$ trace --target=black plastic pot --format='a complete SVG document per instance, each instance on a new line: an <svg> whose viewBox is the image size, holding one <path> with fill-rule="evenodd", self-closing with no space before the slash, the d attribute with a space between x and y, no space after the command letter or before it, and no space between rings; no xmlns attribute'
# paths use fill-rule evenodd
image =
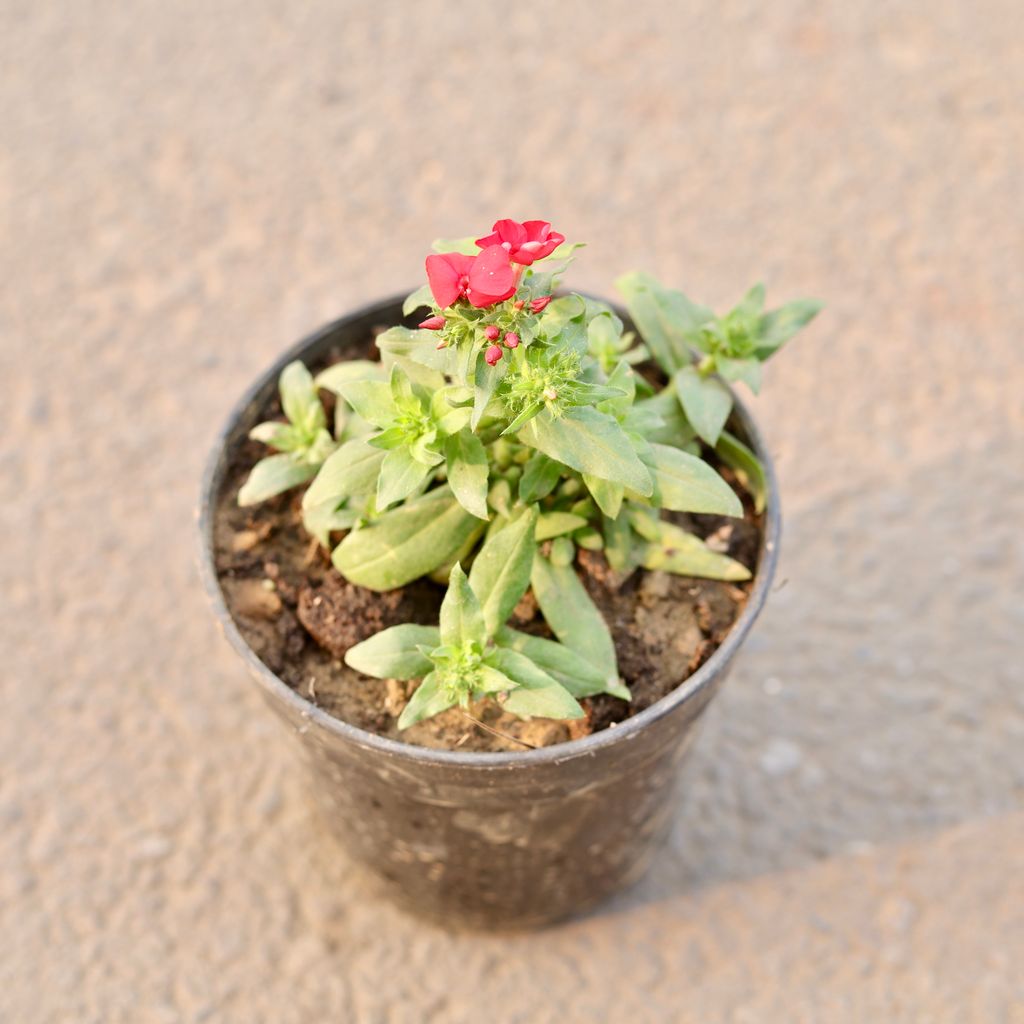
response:
<svg viewBox="0 0 1024 1024"><path fill-rule="evenodd" d="M333 718L297 694L259 660L241 636L227 609L214 567L213 516L231 450L241 443L275 389L281 368L296 357L314 364L331 349L360 346L374 327L402 322L401 301L393 298L344 317L303 340L266 371L235 407L217 442L203 478L199 520L201 574L219 624L274 709L294 730L312 774L313 788L333 830L350 855L380 877L398 904L449 927L518 928L539 926L584 910L642 876L669 827L681 760L695 737L695 724L725 678L728 667L764 604L776 565L780 525L777 491L769 455L748 412L737 400L734 426L761 458L768 479L768 503L758 570L750 598L728 637L703 666L670 695L613 728L565 744L518 753L470 753L425 749L377 736Z"/></svg>

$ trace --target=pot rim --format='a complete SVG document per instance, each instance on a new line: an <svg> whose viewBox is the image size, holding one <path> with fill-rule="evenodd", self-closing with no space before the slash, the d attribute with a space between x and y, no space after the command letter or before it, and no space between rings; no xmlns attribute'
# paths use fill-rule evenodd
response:
<svg viewBox="0 0 1024 1024"><path fill-rule="evenodd" d="M263 663L242 636L229 611L215 570L214 523L217 500L222 482L227 439L261 390L277 379L285 365L348 322L400 307L404 294L368 303L308 334L281 354L247 389L231 409L216 437L202 475L199 505L196 511L199 573L209 601L220 628L265 691L304 718L356 746L415 764L451 765L462 768L507 769L543 764L556 764L596 754L601 749L636 739L645 729L700 693L723 670L745 639L765 603L776 570L781 529L781 515L775 471L762 436L751 414L733 391L734 408L766 475L767 497L759 559L753 587L743 609L725 639L702 666L666 696L617 725L585 737L552 746L517 752L470 752L434 749L410 744L372 733L332 716L297 693Z"/></svg>

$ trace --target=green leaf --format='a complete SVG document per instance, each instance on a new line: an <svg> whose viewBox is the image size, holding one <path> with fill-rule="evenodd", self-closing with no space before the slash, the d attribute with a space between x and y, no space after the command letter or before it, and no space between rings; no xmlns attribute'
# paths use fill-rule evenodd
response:
<svg viewBox="0 0 1024 1024"><path fill-rule="evenodd" d="M412 369L410 362L437 372L433 376L429 376L419 381L426 386L432 386L427 382L432 379L437 386L443 385L443 377L438 376L446 369L449 357L448 350L437 350L437 336L434 332L395 326L377 336L375 343L382 355L383 369L388 370L397 362L409 373Z"/></svg>
<svg viewBox="0 0 1024 1024"><path fill-rule="evenodd" d="M549 458L540 451L534 451L524 467L519 483L519 500L525 504L533 504L548 496L554 489L560 480L563 469L561 464Z"/></svg>
<svg viewBox="0 0 1024 1024"><path fill-rule="evenodd" d="M560 245L546 258L538 262L543 266L549 261L555 262L569 258L574 254L576 250L586 247L587 243L583 242L575 242L573 243L565 242Z"/></svg>
<svg viewBox="0 0 1024 1024"><path fill-rule="evenodd" d="M499 478L491 487L488 493L488 505L505 518L511 518L511 487L509 481L504 478Z"/></svg>
<svg viewBox="0 0 1024 1024"><path fill-rule="evenodd" d="M765 289L763 283L757 283L748 290L732 312L740 318L746 320L752 319L763 311L765 299Z"/></svg>
<svg viewBox="0 0 1024 1024"><path fill-rule="evenodd" d="M375 678L405 680L425 677L432 670L432 663L419 647L434 648L441 642L438 627L410 624L403 624L383 630L349 649L344 658L346 664L358 672Z"/></svg>
<svg viewBox="0 0 1024 1024"><path fill-rule="evenodd" d="M554 566L561 567L571 566L575 558L575 545L572 539L563 536L552 539L549 559Z"/></svg>
<svg viewBox="0 0 1024 1024"><path fill-rule="evenodd" d="M606 350L613 353L617 351L623 328L622 322L610 309L598 310L588 323L588 339L590 353L596 357Z"/></svg>
<svg viewBox="0 0 1024 1024"><path fill-rule="evenodd" d="M394 365L390 368L388 381L392 398L397 408L405 408L409 404L414 404L418 399L411 380L406 372L400 366Z"/></svg>
<svg viewBox="0 0 1024 1024"><path fill-rule="evenodd" d="M733 490L712 467L699 458L667 445L651 444L645 461L654 478L655 488L651 501L653 505L670 510L741 517L743 513L741 502Z"/></svg>
<svg viewBox="0 0 1024 1024"><path fill-rule="evenodd" d="M817 300L805 299L790 302L762 317L760 324L758 343L756 355L762 361L770 357L787 341L814 318L823 309L823 304Z"/></svg>
<svg viewBox="0 0 1024 1024"><path fill-rule="evenodd" d="M374 447L387 451L393 450L406 445L406 434L404 429L398 426L387 429L380 433L366 438L366 443Z"/></svg>
<svg viewBox="0 0 1024 1024"><path fill-rule="evenodd" d="M279 387L283 411L290 422L311 434L326 425L326 418L310 373L301 361L296 360L288 364L283 370L279 379Z"/></svg>
<svg viewBox="0 0 1024 1024"><path fill-rule="evenodd" d="M631 408L635 398L637 373L626 361L620 360L608 377L607 384L610 388L617 390L620 394L608 398L600 403L600 411L608 413L620 421L627 415Z"/></svg>
<svg viewBox="0 0 1024 1024"><path fill-rule="evenodd" d="M605 542L604 551L610 567L617 572L629 572L638 567L639 561L628 516L622 514L616 517L603 516L603 531Z"/></svg>
<svg viewBox="0 0 1024 1024"><path fill-rule="evenodd" d="M456 563L451 570L448 587L440 609L440 633L441 643L457 647L473 642L485 643L484 615L479 600L459 563Z"/></svg>
<svg viewBox="0 0 1024 1024"><path fill-rule="evenodd" d="M331 561L350 582L376 590L394 589L430 572L453 559L476 528L479 521L460 506L448 486L442 486L391 510L366 527L350 532L335 550Z"/></svg>
<svg viewBox="0 0 1024 1024"><path fill-rule="evenodd" d="M458 501L471 514L486 521L490 518L487 506L488 478L488 459L482 443L478 437L465 429L447 438L444 451L447 464L448 482Z"/></svg>
<svg viewBox="0 0 1024 1024"><path fill-rule="evenodd" d="M277 454L263 459L256 463L238 494L238 505L245 506L256 504L305 482L316 474L318 467L298 460L291 454Z"/></svg>
<svg viewBox="0 0 1024 1024"><path fill-rule="evenodd" d="M303 508L310 508L333 499L339 501L353 495L375 492L378 475L386 453L357 438L347 442L338 449L324 462L312 483L303 496Z"/></svg>
<svg viewBox="0 0 1024 1024"><path fill-rule="evenodd" d="M581 358L587 355L588 349L588 340L586 324L581 319L571 321L563 325L556 336L547 335L548 341L553 350L568 351L576 352Z"/></svg>
<svg viewBox="0 0 1024 1024"><path fill-rule="evenodd" d="M684 366L675 376L674 381L677 394L689 422L700 437L712 446L716 443L732 409L733 400L728 388L716 377L702 377L695 366Z"/></svg>
<svg viewBox="0 0 1024 1024"><path fill-rule="evenodd" d="M545 406L541 403L534 402L528 405L518 413L515 417L502 432L501 436L511 435L516 433L525 426L525 424L538 415Z"/></svg>
<svg viewBox="0 0 1024 1024"><path fill-rule="evenodd" d="M544 336L550 339L558 336L566 325L574 321L580 321L586 313L586 301L579 295L574 293L556 298L548 306L540 318L540 324Z"/></svg>
<svg viewBox="0 0 1024 1024"><path fill-rule="evenodd" d="M385 428L395 420L397 413L389 382L374 380L358 379L339 382L337 391L363 419L377 427Z"/></svg>
<svg viewBox="0 0 1024 1024"><path fill-rule="evenodd" d="M320 428L307 446L301 452L303 460L313 465L319 466L336 450L337 445L327 428Z"/></svg>
<svg viewBox="0 0 1024 1024"><path fill-rule="evenodd" d="M383 368L380 363L363 360L349 360L336 363L324 369L316 376L314 383L316 387L329 391L337 395L341 395L340 384L356 380L375 379L382 380L384 376Z"/></svg>
<svg viewBox="0 0 1024 1024"><path fill-rule="evenodd" d="M479 358L478 352L472 378L474 382L474 400L470 422L471 428L475 430L483 417L498 385L503 377L507 369L507 364L505 360L493 367L489 366L484 359Z"/></svg>
<svg viewBox="0 0 1024 1024"><path fill-rule="evenodd" d="M731 382L744 382L754 394L758 394L761 386L762 376L761 362L755 357L736 359L718 355L716 359L716 368L723 378Z"/></svg>
<svg viewBox="0 0 1024 1024"><path fill-rule="evenodd" d="M751 578L751 572L739 562L723 554L713 551L699 538L664 520L636 520L634 524L643 531L649 542L642 550L642 565L648 570L659 570L679 575L731 581L744 581Z"/></svg>
<svg viewBox="0 0 1024 1024"><path fill-rule="evenodd" d="M686 445L697 436L686 417L675 388L671 384L650 398L638 401L630 414L637 414L648 421L647 425L639 431L649 442L669 444L678 447ZM632 425L627 417L627 427ZM655 418L661 422L655 423Z"/></svg>
<svg viewBox="0 0 1024 1024"><path fill-rule="evenodd" d="M472 411L471 407L450 408L437 421L441 433L448 436L457 434L470 423Z"/></svg>
<svg viewBox="0 0 1024 1024"><path fill-rule="evenodd" d="M387 453L381 464L377 487L377 510L381 511L414 493L432 474L432 469L422 463L407 448L397 448Z"/></svg>
<svg viewBox="0 0 1024 1024"><path fill-rule="evenodd" d="M653 289L660 287L654 279L642 272L631 272L619 278L614 284L624 296L630 316L653 356L666 374L672 375L681 363L683 357L674 340L665 329Z"/></svg>
<svg viewBox="0 0 1024 1024"><path fill-rule="evenodd" d="M588 594L572 566L557 566L539 554L534 559L531 581L534 594L546 621L560 641L596 666L604 675L606 683L614 685L619 679L614 643L607 624Z"/></svg>
<svg viewBox="0 0 1024 1024"><path fill-rule="evenodd" d="M575 407L555 418L546 409L527 424L520 433L520 439L573 469L610 481L620 483L637 493L648 496L652 493L653 485L649 474L635 453L628 437L614 418L589 407Z"/></svg>
<svg viewBox="0 0 1024 1024"><path fill-rule="evenodd" d="M488 537L474 561L470 573L470 584L481 602L487 635L492 635L503 625L530 584L531 572L536 546L535 533L538 515L536 506L530 506L506 526Z"/></svg>
<svg viewBox="0 0 1024 1024"><path fill-rule="evenodd" d="M535 538L539 542L571 533L587 525L587 519L571 513L559 511L541 514L537 523Z"/></svg>
<svg viewBox="0 0 1024 1024"><path fill-rule="evenodd" d="M701 348L701 326L713 319L713 312L692 302L681 291L667 289L647 273L633 272L619 279L615 284L626 298L631 318L650 349L651 353L667 375L671 376L689 360L688 347Z"/></svg>
<svg viewBox="0 0 1024 1024"><path fill-rule="evenodd" d="M433 306L433 295L429 285L425 284L420 287L413 292L404 300L402 310L403 316L408 316L412 313L420 308Z"/></svg>
<svg viewBox="0 0 1024 1024"><path fill-rule="evenodd" d="M715 320L714 311L692 301L680 290L660 287L656 292L656 299L663 324L673 337L680 353L685 356L687 345L699 350L702 346L702 328Z"/></svg>
<svg viewBox="0 0 1024 1024"><path fill-rule="evenodd" d="M335 500L331 500L312 506L302 508L302 521L304 529L324 547L329 547L329 536L332 531L350 529L361 517L359 509L349 508Z"/></svg>
<svg viewBox="0 0 1024 1024"><path fill-rule="evenodd" d="M527 656L514 650L500 647L488 657L487 662L518 685L502 703L503 710L522 716L544 717L559 720L577 719L584 716L583 710L567 689L540 668Z"/></svg>
<svg viewBox="0 0 1024 1024"><path fill-rule="evenodd" d="M432 244L433 251L438 254L455 253L466 255L476 255L481 251L471 236L466 238L452 239L441 238L435 240Z"/></svg>
<svg viewBox="0 0 1024 1024"><path fill-rule="evenodd" d="M257 425L250 430L248 435L250 439L281 451L288 452L302 447L302 437L295 427L282 421L267 421Z"/></svg>
<svg viewBox="0 0 1024 1024"><path fill-rule="evenodd" d="M759 514L764 511L767 491L767 480L762 466L753 451L731 433L723 431L716 446L716 452L728 466L732 468L740 482L753 498L755 510Z"/></svg>
<svg viewBox="0 0 1024 1024"><path fill-rule="evenodd" d="M438 442L438 431L433 428L419 435L409 447L409 454L418 462L430 470L444 462L444 455L434 447Z"/></svg>
<svg viewBox="0 0 1024 1024"><path fill-rule="evenodd" d="M523 654L567 689L577 699L603 692L609 692L624 699L630 699L629 692L618 680L614 686L608 686L605 673L579 654L559 642L518 631L506 626L499 631L496 640L499 646L517 651Z"/></svg>
<svg viewBox="0 0 1024 1024"><path fill-rule="evenodd" d="M583 474L583 480L597 504L605 515L615 518L619 514L624 494L624 488L622 484L614 483L587 474Z"/></svg>
<svg viewBox="0 0 1024 1024"><path fill-rule="evenodd" d="M339 396L335 404L334 419L334 436L339 443L358 438L364 438L373 433L376 429L351 410L345 401Z"/></svg>
<svg viewBox="0 0 1024 1024"><path fill-rule="evenodd" d="M427 718L432 717L452 707L457 702L457 697L444 688L434 673L430 673L424 679L404 709L398 721L398 730L403 730Z"/></svg>
<svg viewBox="0 0 1024 1024"><path fill-rule="evenodd" d="M478 683L474 689L474 695L491 695L515 689L518 684L498 670L485 663L479 666L478 673Z"/></svg>

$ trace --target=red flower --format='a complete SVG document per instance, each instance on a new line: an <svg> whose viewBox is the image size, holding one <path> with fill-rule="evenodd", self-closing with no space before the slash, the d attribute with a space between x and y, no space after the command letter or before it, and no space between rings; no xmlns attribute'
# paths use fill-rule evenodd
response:
<svg viewBox="0 0 1024 1024"><path fill-rule="evenodd" d="M548 295L531 300L530 305L531 311L536 314L542 312L552 300L554 296Z"/></svg>
<svg viewBox="0 0 1024 1024"><path fill-rule="evenodd" d="M478 308L489 306L509 298L516 292L516 274L511 265L508 252L500 245L494 245L484 249L475 259L469 277L468 298L472 305Z"/></svg>
<svg viewBox="0 0 1024 1024"><path fill-rule="evenodd" d="M469 274L475 261L475 257L456 253L429 255L426 259L426 272L431 291L438 305L444 310L466 294L469 286Z"/></svg>
<svg viewBox="0 0 1024 1024"><path fill-rule="evenodd" d="M483 333L486 338L491 341L497 340L500 334L500 330L495 324L491 324L486 326Z"/></svg>
<svg viewBox="0 0 1024 1024"><path fill-rule="evenodd" d="M434 331L442 329L445 324L445 318L441 316L432 316L421 322L418 326L421 329L425 329Z"/></svg>
<svg viewBox="0 0 1024 1024"><path fill-rule="evenodd" d="M490 345L485 352L485 360L487 364L493 367L501 360L503 353L502 349L497 345Z"/></svg>
<svg viewBox="0 0 1024 1024"><path fill-rule="evenodd" d="M552 230L549 222L533 220L520 223L510 219L504 219L496 222L493 227L493 234L477 239L476 244L484 249L498 245L505 249L512 261L525 266L531 265L534 261L549 256L565 239L563 235Z"/></svg>
<svg viewBox="0 0 1024 1024"><path fill-rule="evenodd" d="M520 337L514 332L507 332L504 336L504 343L508 349L516 349L520 343Z"/></svg>
<svg viewBox="0 0 1024 1024"><path fill-rule="evenodd" d="M426 272L431 291L440 308L445 309L465 296L475 308L483 308L511 297L515 291L515 273L511 266L508 253L498 244L485 249L475 257L457 253L434 254L426 257Z"/></svg>

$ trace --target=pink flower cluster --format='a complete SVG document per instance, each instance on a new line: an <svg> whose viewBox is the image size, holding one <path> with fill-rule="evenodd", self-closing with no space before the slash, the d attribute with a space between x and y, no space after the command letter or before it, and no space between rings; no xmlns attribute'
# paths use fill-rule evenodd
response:
<svg viewBox="0 0 1024 1024"><path fill-rule="evenodd" d="M549 222L533 220L520 223L509 219L502 219L494 224L492 233L475 241L482 251L475 256L456 253L436 254L426 257L426 271L429 285L438 307L446 309L464 297L475 308L484 308L506 300L515 294L521 268L550 255L564 240L564 235L552 230ZM443 323L434 324L440 317L433 317L420 326L439 330ZM531 311L538 302L547 303L543 298L531 302Z"/></svg>

